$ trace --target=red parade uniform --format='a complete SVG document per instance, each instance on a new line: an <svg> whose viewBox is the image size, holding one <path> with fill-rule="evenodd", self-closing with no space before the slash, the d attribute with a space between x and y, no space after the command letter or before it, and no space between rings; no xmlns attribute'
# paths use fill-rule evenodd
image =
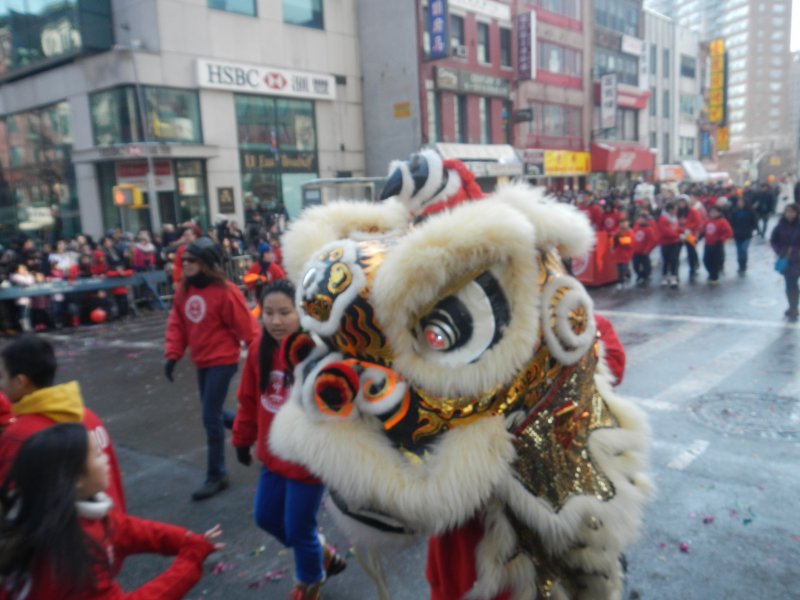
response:
<svg viewBox="0 0 800 600"><path fill-rule="evenodd" d="M636 223L633 228L632 253L635 255L649 255L652 250L658 245L659 233L654 223L651 220L648 225L642 226Z"/></svg>
<svg viewBox="0 0 800 600"><path fill-rule="evenodd" d="M622 214L619 210L614 210L609 212L601 211L598 230L608 232L606 233L612 234L616 232L619 226L619 223L622 218Z"/></svg>
<svg viewBox="0 0 800 600"><path fill-rule="evenodd" d="M261 285L286 278L286 274L282 267L275 262L268 263L267 272L263 272L261 265L258 263L251 265L244 277L243 280L247 289L250 290L254 289L257 285Z"/></svg>
<svg viewBox="0 0 800 600"><path fill-rule="evenodd" d="M257 326L248 309L242 293L233 283L225 281L225 285L209 285L203 288L178 286L174 298L168 321L166 335L166 359L179 360L188 346L193 364L199 369L214 366L238 364L241 352L240 339L249 344L257 333Z"/></svg>
<svg viewBox="0 0 800 600"><path fill-rule="evenodd" d="M4 481L22 444L30 437L39 432L58 423L82 423L109 459L111 479L108 492L117 507L122 511L126 510L124 492L118 462L110 436L101 419L83 403L78 382L73 382L42 388L20 399L12 408L15 416L0 437L0 482Z"/></svg>
<svg viewBox="0 0 800 600"><path fill-rule="evenodd" d="M723 217L718 217L707 222L704 227L705 240L707 245L711 245L724 242L733 237L733 231L728 221Z"/></svg>
<svg viewBox="0 0 800 600"><path fill-rule="evenodd" d="M263 332L261 331L249 346L247 359L243 371L238 393L239 406L234 423L232 441L234 447L249 447L256 443L256 456L270 471L284 477L304 483L317 485L322 482L310 474L303 466L283 460L274 454L269 447L268 442L273 420L278 411L288 399L289 388L286 384L286 365L280 348L275 350L268 384L265 390L261 391L261 378L259 362L259 352Z"/></svg>
<svg viewBox="0 0 800 600"><path fill-rule="evenodd" d="M670 219L666 214L662 214L658 220L659 242L660 245L666 245L681 243L680 237L681 233L680 225L678 219Z"/></svg>
<svg viewBox="0 0 800 600"><path fill-rule="evenodd" d="M627 264L631 262L633 255L633 232L630 230L624 233L618 233L613 236L613 243L612 256L614 260L615 264Z"/></svg>

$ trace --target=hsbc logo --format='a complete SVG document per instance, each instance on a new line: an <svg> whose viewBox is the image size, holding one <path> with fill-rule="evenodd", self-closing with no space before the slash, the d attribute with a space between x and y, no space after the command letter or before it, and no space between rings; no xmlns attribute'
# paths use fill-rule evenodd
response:
<svg viewBox="0 0 800 600"><path fill-rule="evenodd" d="M264 82L267 87L274 90L281 90L285 88L288 83L286 79L281 73L273 72L268 72L264 77Z"/></svg>

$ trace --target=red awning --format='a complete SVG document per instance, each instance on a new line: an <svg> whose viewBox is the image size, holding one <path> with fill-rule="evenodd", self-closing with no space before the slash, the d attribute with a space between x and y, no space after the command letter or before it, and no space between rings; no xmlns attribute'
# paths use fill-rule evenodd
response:
<svg viewBox="0 0 800 600"><path fill-rule="evenodd" d="M604 141L591 144L591 158L592 170L596 172L602 171L625 172L654 171L655 167L655 153L649 149L632 142L623 142Z"/></svg>
<svg viewBox="0 0 800 600"><path fill-rule="evenodd" d="M651 95L649 91L645 90L629 85L621 83L617 85L617 106L630 109L641 110L646 108ZM595 82L593 86L594 98L595 106L600 104L601 86L599 82Z"/></svg>

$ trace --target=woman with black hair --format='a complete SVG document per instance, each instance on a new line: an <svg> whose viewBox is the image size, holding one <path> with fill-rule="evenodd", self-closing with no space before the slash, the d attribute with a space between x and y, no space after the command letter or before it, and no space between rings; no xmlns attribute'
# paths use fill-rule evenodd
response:
<svg viewBox="0 0 800 600"><path fill-rule="evenodd" d="M251 445L257 444L257 457L263 464L255 498L254 517L257 525L294 550L296 587L292 590L291 600L317 600L325 578L343 571L347 562L317 534L317 515L324 491L323 485L302 466L285 461L273 454L269 447L268 440L274 417L289 397L290 375L280 348L282 341L299 330L299 319L294 303L295 289L288 280L279 280L266 285L262 293L261 310L262 331L250 345L238 393L239 407L233 426L233 441L239 462L245 465L251 465Z"/></svg>
<svg viewBox="0 0 800 600"><path fill-rule="evenodd" d="M182 257L182 282L176 290L166 330L165 373L168 380L172 381L175 366L188 347L192 361L197 370L197 379L201 398L203 422L207 437L208 455L206 480L192 495L193 500L202 500L212 497L229 486L224 454L225 440L223 407L230 382L237 370L241 354L241 343L250 344L258 329L240 290L226 278L221 266L221 250L210 238L199 238L188 245Z"/></svg>
<svg viewBox="0 0 800 600"><path fill-rule="evenodd" d="M108 458L98 447L95 439L80 424L59 424L44 430L28 439L21 448L0 492L0 599L95 600L123 600L127 598L156 598L170 600L183 598L202 576L202 565L206 557L220 547L209 541L221 535L218 525L202 536L180 527L136 518L111 509L112 501L106 493L110 478ZM154 553L178 557L163 574L127 595L115 580L124 560L129 554Z"/></svg>

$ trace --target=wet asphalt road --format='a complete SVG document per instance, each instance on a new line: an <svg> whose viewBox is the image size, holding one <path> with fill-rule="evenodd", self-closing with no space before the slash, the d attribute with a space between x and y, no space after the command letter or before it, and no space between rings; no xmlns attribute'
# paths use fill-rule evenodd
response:
<svg viewBox="0 0 800 600"><path fill-rule="evenodd" d="M800 327L783 323L784 300L781 277L772 272L772 257L765 242L753 241L750 273L736 277L734 248L730 246L721 285L712 288L701 282L689 286L684 280L679 290L605 288L591 291L599 311L611 319L628 351L628 368L620 392L636 400L649 414L653 431L652 469L659 493L648 509L642 539L629 552L629 583L624 597L660 600L800 600L800 376ZM206 576L187 598L223 598L227 599L285 598L291 585L292 556L254 526L251 518L257 468L237 465L233 451L227 452L233 487L219 496L203 503L190 502L189 493L204 479L205 447L193 370L186 359L179 364L174 385L167 382L162 375L163 314L149 314L135 320L53 335L60 362L59 380L79 379L87 403L104 419L119 453L131 514L177 523L199 530L221 522L228 548L209 559ZM390 557L387 580L394 600L420 600L428 597L424 576L425 545L421 542ZM325 598L332 600L367 600L378 596L354 559L348 569L325 586ZM161 570L169 561L155 557L135 557L126 562L122 580L128 589ZM324 513L321 522L328 539L344 550L348 545ZM227 407L235 410L235 388L229 392Z"/></svg>

